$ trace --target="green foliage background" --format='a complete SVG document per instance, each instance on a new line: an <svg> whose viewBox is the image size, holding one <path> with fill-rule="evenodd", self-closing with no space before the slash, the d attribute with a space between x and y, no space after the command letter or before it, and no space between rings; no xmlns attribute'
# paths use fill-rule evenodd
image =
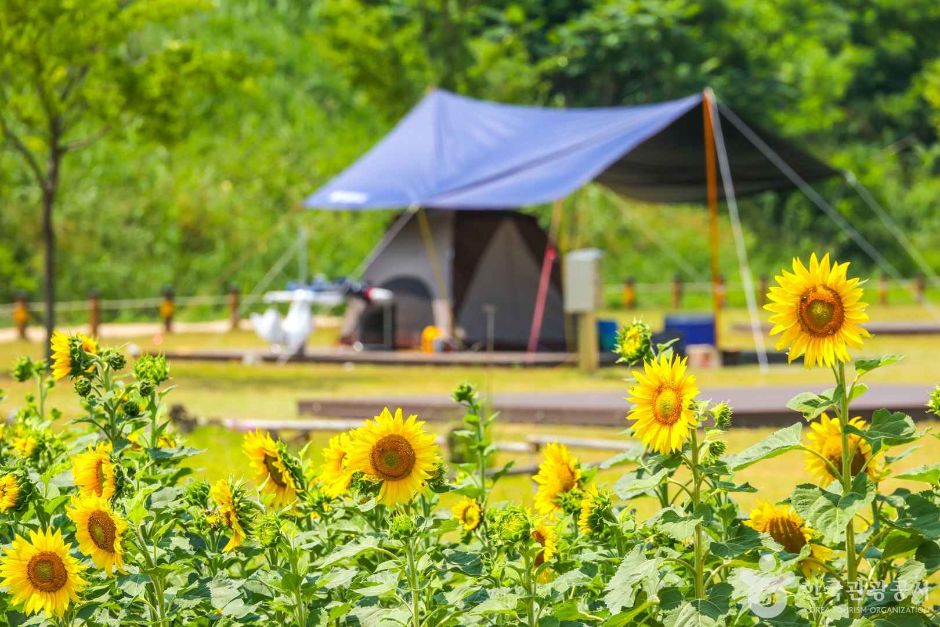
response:
<svg viewBox="0 0 940 627"><path fill-rule="evenodd" d="M940 143L940 4L930 0L819 3L812 0L499 0L483 3L443 0L364 1L228 0L167 26L155 26L133 37L133 45L173 42L179 52L172 68L150 67L135 106L152 108L141 122L123 125L66 161L57 213L59 298L81 298L92 287L107 297L154 296L163 284L173 284L179 294L218 293L232 282L249 289L293 241L299 222L308 228L311 270L332 275L349 274L378 239L391 215L303 212L298 202L376 142L431 84L493 100L561 106L593 106L641 103L683 96L711 85L725 103L753 121L799 138L817 154L856 173L892 213L933 267L940 267ZM705 213L699 208L637 205L590 187L569 199L563 231L568 245L599 245L608 251L606 270L611 281L632 274L642 281L665 281L676 271L704 276L708 253L700 246ZM800 196L766 196L746 201L741 209L757 271L772 270L792 254L826 249L869 266L868 261L847 237ZM38 293L41 275L39 198L18 156L0 147L0 302L7 302L15 289ZM840 181L824 184L823 192L907 276L917 269L876 219ZM217 54L224 62L217 74L186 73L188 54ZM148 100L170 71L186 87L171 100ZM722 261L728 277L735 275L731 252ZM547 219L546 207L531 208Z"/></svg>

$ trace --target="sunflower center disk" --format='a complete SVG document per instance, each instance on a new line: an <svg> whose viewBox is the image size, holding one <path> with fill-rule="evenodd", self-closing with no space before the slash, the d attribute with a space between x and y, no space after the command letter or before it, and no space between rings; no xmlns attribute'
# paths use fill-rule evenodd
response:
<svg viewBox="0 0 940 627"><path fill-rule="evenodd" d="M38 553L31 558L27 566L27 575L32 586L44 592L55 592L64 586L67 580L67 573L62 559L55 553L44 551Z"/></svg>
<svg viewBox="0 0 940 627"><path fill-rule="evenodd" d="M376 472L383 480L396 480L408 476L414 467L416 460L415 451L407 439L397 434L383 436L373 447L371 453L371 462Z"/></svg>
<svg viewBox="0 0 940 627"><path fill-rule="evenodd" d="M89 517L87 527L90 536L97 547L102 550L110 552L114 552L114 547L116 536L116 527L112 519L107 513L100 511L95 511Z"/></svg>
<svg viewBox="0 0 940 627"><path fill-rule="evenodd" d="M264 460L264 464L271 479L274 483L281 487L285 487L286 483L282 474L275 464L276 458L269 455L265 455Z"/></svg>
<svg viewBox="0 0 940 627"><path fill-rule="evenodd" d="M778 517L771 520L769 526L769 533L775 540L783 546L785 550L791 553L799 553L802 548L806 543L806 539L799 524L791 518Z"/></svg>
<svg viewBox="0 0 940 627"><path fill-rule="evenodd" d="M799 316L802 328L810 334L818 336L826 336L834 334L841 329L844 319L844 308L840 296L835 291L825 287L816 287L803 294L800 299Z"/></svg>
<svg viewBox="0 0 940 627"><path fill-rule="evenodd" d="M663 424L670 425L678 421L682 410L680 395L672 388L668 387L664 387L657 393L654 403L654 415L657 421Z"/></svg>

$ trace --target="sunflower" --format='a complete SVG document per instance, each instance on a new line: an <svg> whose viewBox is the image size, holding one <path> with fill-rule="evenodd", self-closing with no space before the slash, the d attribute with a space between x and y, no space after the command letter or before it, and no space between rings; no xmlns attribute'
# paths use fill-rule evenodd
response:
<svg viewBox="0 0 940 627"><path fill-rule="evenodd" d="M247 525L240 502L242 495L240 486L232 484L229 480L221 479L214 484L210 490L210 496L215 503L218 509L214 519L227 528L231 534L229 540L222 552L229 552L242 545L247 537L245 529Z"/></svg>
<svg viewBox="0 0 940 627"><path fill-rule="evenodd" d="M15 436L11 440L11 447L16 455L25 458L31 457L36 450L38 443L38 439L29 433Z"/></svg>
<svg viewBox="0 0 940 627"><path fill-rule="evenodd" d="M775 505L763 500L751 511L749 519L744 523L759 532L768 534L789 553L799 554L806 544L810 544L810 560L804 560L801 566L805 576L823 571L821 564L831 559L832 550L810 542L814 535L812 531L790 505Z"/></svg>
<svg viewBox="0 0 940 627"><path fill-rule="evenodd" d="M822 413L819 420L810 423L811 430L808 436L809 448L817 453L806 452L806 469L814 475L820 483L827 483L841 478L833 473L829 466L820 456L826 459L841 473L842 467L842 430L839 420ZM866 472L874 481L880 479L884 472L883 456L879 454L872 457L872 449L870 443L857 434L849 434L847 438L851 455L850 470L853 477L865 466ZM863 431L868 423L857 415L849 420L849 424Z"/></svg>
<svg viewBox="0 0 940 627"><path fill-rule="evenodd" d="M23 610L28 616L43 609L47 616L62 617L71 602L77 601L79 593L87 583L81 576L83 568L76 558L70 555L71 545L64 542L60 531L40 531L29 531L29 541L17 534L0 562L0 585L8 590L12 596L12 606L23 606Z"/></svg>
<svg viewBox="0 0 940 627"><path fill-rule="evenodd" d="M326 448L322 452L324 460L319 472L319 479L323 487L323 493L332 498L336 498L346 493L350 484L352 473L348 467L348 454L352 441L349 434L344 432L330 439Z"/></svg>
<svg viewBox="0 0 940 627"><path fill-rule="evenodd" d="M580 466L577 459L571 456L566 446L555 442L546 445L544 457L537 474L532 479L538 486L535 498L535 508L541 514L549 514L562 508L557 501L558 497L578 487L581 477Z"/></svg>
<svg viewBox="0 0 940 627"><path fill-rule="evenodd" d="M424 423L417 421L417 416L413 415L404 420L401 408L393 416L386 407L381 414L358 429L351 441L348 465L351 472L362 472L367 478L381 482L378 501L387 505L409 501L417 492L424 489L425 483L434 473L438 457L438 449L433 436L423 430Z"/></svg>
<svg viewBox="0 0 940 627"><path fill-rule="evenodd" d="M80 494L98 496L109 500L116 493L116 483L115 466L111 456L111 447L109 443L103 442L83 453L75 455L72 459L72 471L75 484L79 489Z"/></svg>
<svg viewBox="0 0 940 627"><path fill-rule="evenodd" d="M95 565L103 569L110 575L113 569L123 570L123 548L121 543L127 524L120 516L113 512L107 499L91 495L76 495L66 513L76 526L76 537L80 550L91 558Z"/></svg>
<svg viewBox="0 0 940 627"><path fill-rule="evenodd" d="M551 561L557 552L557 532L554 527L543 522L536 525L531 534L531 538L543 548L536 557L534 565L537 567L546 562Z"/></svg>
<svg viewBox="0 0 940 627"><path fill-rule="evenodd" d="M631 387L628 401L635 404L627 418L634 421L633 431L646 447L664 454L681 450L692 429L697 428L698 422L691 404L699 392L694 375L686 373L686 359L663 354L651 361L644 362L644 371L635 370L631 372L637 383Z"/></svg>
<svg viewBox="0 0 940 627"><path fill-rule="evenodd" d="M261 487L262 492L273 497L271 503L273 507L278 508L293 502L296 498L297 492L297 483L291 470L288 466L284 452L272 438L269 434L259 431L246 433L243 443L243 451L249 459L255 482Z"/></svg>
<svg viewBox="0 0 940 627"><path fill-rule="evenodd" d="M21 492L19 482L14 474L7 473L0 477L0 512L8 512L16 507L20 498Z"/></svg>
<svg viewBox="0 0 940 627"><path fill-rule="evenodd" d="M54 378L58 380L68 376L75 376L81 374L81 365L73 363L73 356L79 355L81 350L86 353L97 354L98 348L96 341L85 334L68 335L61 332L54 332L51 343L52 349L52 366Z"/></svg>
<svg viewBox="0 0 940 627"><path fill-rule="evenodd" d="M792 264L793 272L784 271L774 278L779 285L769 288L769 302L764 308L774 313L769 320L774 324L770 335L782 334L775 345L778 350L787 348L789 362L804 354L804 362L807 367L818 365L831 366L838 362L849 361L848 347L861 347L863 338L871 336L861 325L869 319L865 311L867 304L861 301L863 293L858 278L847 279L848 263L830 263L828 253L819 261L814 253L811 257L808 270L799 259L794 258Z"/></svg>
<svg viewBox="0 0 940 627"><path fill-rule="evenodd" d="M451 510L453 514L460 522L466 531L473 531L479 526L482 518L482 511L480 506L477 501L468 497L465 497L453 506Z"/></svg>
<svg viewBox="0 0 940 627"><path fill-rule="evenodd" d="M610 494L606 491L600 492L593 483L584 493L580 505L578 520L578 529L583 535L595 534L603 532L605 528L605 521L612 515Z"/></svg>
<svg viewBox="0 0 940 627"><path fill-rule="evenodd" d="M652 334L650 327L645 323L635 320L630 326L620 330L616 339L615 351L619 356L618 363L634 364L645 359L650 353Z"/></svg>

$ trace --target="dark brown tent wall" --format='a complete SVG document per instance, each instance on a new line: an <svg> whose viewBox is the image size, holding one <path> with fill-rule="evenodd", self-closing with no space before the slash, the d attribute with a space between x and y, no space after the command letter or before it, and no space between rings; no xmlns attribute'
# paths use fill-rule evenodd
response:
<svg viewBox="0 0 940 627"><path fill-rule="evenodd" d="M703 107L700 103L654 135L638 145L600 174L595 180L624 196L651 202L674 203L704 203L707 198ZM763 192L794 189L793 182L727 120L719 104L723 133L736 195L740 197ZM807 181L823 179L836 175L837 171L794 144L748 121L747 125L802 178ZM719 197L724 199L724 191L719 185Z"/></svg>

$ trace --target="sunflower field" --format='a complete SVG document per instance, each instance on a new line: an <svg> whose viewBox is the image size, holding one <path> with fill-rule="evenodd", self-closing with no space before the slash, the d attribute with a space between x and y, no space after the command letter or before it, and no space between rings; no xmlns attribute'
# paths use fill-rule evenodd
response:
<svg viewBox="0 0 940 627"><path fill-rule="evenodd" d="M165 403L171 374L164 358L147 354L129 365L121 352L81 335L56 335L51 362L20 359L13 371L17 381L35 381L36 389L0 437L0 606L6 624L173 625L613 625L928 625L938 620L931 598L933 576L940 567L940 464L893 473L892 466L923 436L909 416L883 408L866 420L852 414L851 403L866 392L865 376L901 357L853 361L849 352L868 337L861 281L847 276L848 265L813 256L778 275L767 304L780 347L833 381L826 392L798 394L788 405L804 418L743 451L730 452L723 438L734 418L731 406L701 400L694 376L670 346L653 344L649 327L638 321L621 333L617 349L622 361L632 366L626 420L638 445L595 466L582 465L562 444L549 444L534 479L534 508L491 499L493 487L511 468L497 467L489 430L494 420L471 385L458 386L452 397L463 409L462 427L454 433L450 463L418 417L386 408L357 428L335 436L324 450L292 450L262 431L244 436L245 471L211 484L192 473L190 459L200 454L171 429ZM761 502L751 511L741 511L734 496L756 490L735 478L738 471L789 451L801 451L817 482L801 484L781 503ZM51 387L70 381L84 409L69 420L46 403ZM656 514L640 520L634 504L639 497L658 501ZM909 480L918 490L880 488L887 476ZM597 468L623 471L611 486L596 481ZM925 403L940 414L940 388Z"/></svg>

